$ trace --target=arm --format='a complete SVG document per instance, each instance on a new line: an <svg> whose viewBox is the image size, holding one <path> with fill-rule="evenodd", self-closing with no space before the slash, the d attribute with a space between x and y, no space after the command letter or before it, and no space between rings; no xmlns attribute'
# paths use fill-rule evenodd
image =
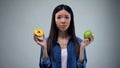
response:
<svg viewBox="0 0 120 68"><path fill-rule="evenodd" d="M46 36L43 36L43 40L39 40L37 36L35 35L34 34L34 39L36 43L40 46L41 46L41 51L40 60L39 64L40 68L49 68L51 63L47 52L47 43L45 37Z"/></svg>
<svg viewBox="0 0 120 68"><path fill-rule="evenodd" d="M79 58L82 63L84 62L84 54L85 48L84 47L80 47L80 54Z"/></svg>
<svg viewBox="0 0 120 68"><path fill-rule="evenodd" d="M40 60L39 64L40 68L49 68L51 64L50 59L47 53L47 49L42 49L41 47L41 50Z"/></svg>
<svg viewBox="0 0 120 68"><path fill-rule="evenodd" d="M85 57L84 52L86 50L84 50L86 46L88 46L92 41L93 43L94 37L91 37L89 41L89 39L83 39L83 41L81 43L80 49L80 53L79 60L80 58L81 62L84 62L84 55Z"/></svg>
<svg viewBox="0 0 120 68"><path fill-rule="evenodd" d="M86 68L87 61L86 50L84 44L85 46L84 39L83 40L79 38L77 38L79 43L80 43L80 50L79 59L77 61L77 67L80 68Z"/></svg>
<svg viewBox="0 0 120 68"><path fill-rule="evenodd" d="M78 61L77 59L77 64L78 68L86 68L87 60L86 51L85 47L83 50L81 47L80 52L81 54L80 55Z"/></svg>
<svg viewBox="0 0 120 68"><path fill-rule="evenodd" d="M92 41L93 43L94 37L91 37L89 41L89 39L82 39L84 40L79 39L79 42L81 46L80 45L80 50L79 59L77 63L78 64L78 68L86 68L87 59L86 55L86 51L85 47L88 46Z"/></svg>

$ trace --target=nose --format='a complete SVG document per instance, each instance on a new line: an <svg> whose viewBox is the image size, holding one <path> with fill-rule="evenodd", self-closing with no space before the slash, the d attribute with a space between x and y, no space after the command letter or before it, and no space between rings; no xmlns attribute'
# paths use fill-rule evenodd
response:
<svg viewBox="0 0 120 68"><path fill-rule="evenodd" d="M66 19L65 18L61 18L61 22L63 22L64 23Z"/></svg>

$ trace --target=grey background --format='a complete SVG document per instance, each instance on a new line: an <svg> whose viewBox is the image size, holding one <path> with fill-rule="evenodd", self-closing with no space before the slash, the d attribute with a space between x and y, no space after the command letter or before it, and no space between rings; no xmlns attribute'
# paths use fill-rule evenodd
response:
<svg viewBox="0 0 120 68"><path fill-rule="evenodd" d="M69 5L73 10L75 19L76 35L81 38L83 38L83 34L85 30L89 29L93 31L95 36L95 40L93 43L86 47L87 53L88 62L87 64L87 68L120 68L120 55L119 51L120 47L120 20L120 12L119 7L120 2L116 0L67 0L61 0L63 1L55 0L47 0L49 1L41 0L0 0L0 68L39 68L39 67L40 47L34 42L33 37L33 32L34 28L40 27L44 30L46 38L48 35L51 22L51 17L53 9L58 5L62 3L65 4Z"/></svg>

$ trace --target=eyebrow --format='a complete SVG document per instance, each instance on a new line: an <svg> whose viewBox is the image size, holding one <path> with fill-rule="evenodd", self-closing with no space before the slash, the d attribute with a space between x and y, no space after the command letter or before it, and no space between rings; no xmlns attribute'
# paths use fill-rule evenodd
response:
<svg viewBox="0 0 120 68"><path fill-rule="evenodd" d="M59 16L71 16L69 15L56 15Z"/></svg>

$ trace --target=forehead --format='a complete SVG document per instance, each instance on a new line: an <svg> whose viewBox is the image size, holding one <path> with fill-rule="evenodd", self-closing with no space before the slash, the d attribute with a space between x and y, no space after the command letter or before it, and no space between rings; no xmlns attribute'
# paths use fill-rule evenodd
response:
<svg viewBox="0 0 120 68"><path fill-rule="evenodd" d="M63 9L63 10L58 11L56 14L57 15L69 15L71 14L67 11Z"/></svg>

